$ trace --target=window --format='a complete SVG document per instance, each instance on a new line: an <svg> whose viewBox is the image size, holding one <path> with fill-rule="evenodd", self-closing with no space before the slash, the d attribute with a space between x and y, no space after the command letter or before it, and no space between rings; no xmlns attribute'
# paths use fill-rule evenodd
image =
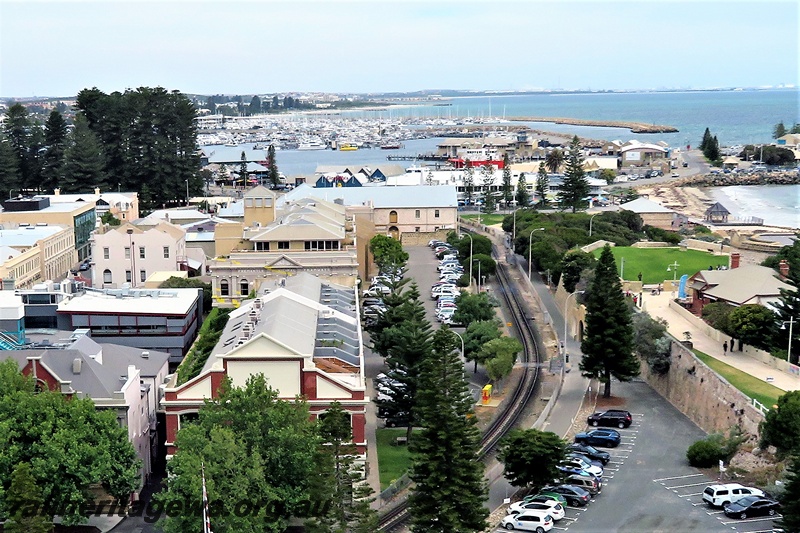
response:
<svg viewBox="0 0 800 533"><path fill-rule="evenodd" d="M261 198L256 198L255 201L255 207L257 207L259 208L263 206L263 199Z"/></svg>
<svg viewBox="0 0 800 533"><path fill-rule="evenodd" d="M139 248L139 257L140 259L144 259L146 258L145 251L145 247L141 246Z"/></svg>
<svg viewBox="0 0 800 533"><path fill-rule="evenodd" d="M107 260L110 258L110 252L108 247L104 247L103 250L103 258Z"/></svg>
<svg viewBox="0 0 800 533"><path fill-rule="evenodd" d="M262 242L258 241L254 244L256 244L256 250L259 251L269 251L270 249L270 243L268 242Z"/></svg>
<svg viewBox="0 0 800 533"><path fill-rule="evenodd" d="M107 284L111 284L112 282L112 274L110 270L109 269L105 269L103 273L103 282Z"/></svg>
<svg viewBox="0 0 800 533"><path fill-rule="evenodd" d="M421 227L417 226L416 228L415 226L415 232L419 232L421 231Z"/></svg>
<svg viewBox="0 0 800 533"><path fill-rule="evenodd" d="M240 295L243 296L247 296L249 293L249 285L248 281L244 279L240 281Z"/></svg>
<svg viewBox="0 0 800 533"><path fill-rule="evenodd" d="M434 213L434 217L437 218L441 217L440 216L440 210L436 209Z"/></svg>
<svg viewBox="0 0 800 533"><path fill-rule="evenodd" d="M130 270L126 270L126 282L129 283L132 281L132 273Z"/></svg>
<svg viewBox="0 0 800 533"><path fill-rule="evenodd" d="M229 296L229 284L227 280L222 280L220 283L220 295L223 296Z"/></svg>
<svg viewBox="0 0 800 533"><path fill-rule="evenodd" d="M418 209L416 210L415 211L415 218L418 219L419 219L421 215L421 211Z"/></svg>
<svg viewBox="0 0 800 533"><path fill-rule="evenodd" d="M145 282L147 278L146 271L144 270L140 270L140 280L143 282Z"/></svg>
<svg viewBox="0 0 800 533"><path fill-rule="evenodd" d="M389 212L389 222L392 223L397 223L398 219L398 215L397 211L393 211L395 210Z"/></svg>
<svg viewBox="0 0 800 533"><path fill-rule="evenodd" d="M289 243L290 245L289 241L278 241L277 246L278 244L278 250L287 250L290 248Z"/></svg>
<svg viewBox="0 0 800 533"><path fill-rule="evenodd" d="M165 259L169 259L170 255L170 251L168 246L164 246L163 249L163 254Z"/></svg>
<svg viewBox="0 0 800 533"><path fill-rule="evenodd" d="M124 258L130 260L131 256L131 248L129 247L125 247L124 252Z"/></svg>

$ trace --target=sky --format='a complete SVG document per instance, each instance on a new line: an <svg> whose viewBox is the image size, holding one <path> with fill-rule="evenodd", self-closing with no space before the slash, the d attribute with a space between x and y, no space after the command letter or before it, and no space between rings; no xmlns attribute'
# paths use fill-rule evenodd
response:
<svg viewBox="0 0 800 533"><path fill-rule="evenodd" d="M192 94L269 94L295 92L364 93L449 89L472 90L644 90L798 85L800 5L796 0L754 1L677 0L595 1L546 0L490 1L450 0L366 1L161 1L0 1L0 97L73 96L83 88L96 87L105 92L157 86Z"/></svg>

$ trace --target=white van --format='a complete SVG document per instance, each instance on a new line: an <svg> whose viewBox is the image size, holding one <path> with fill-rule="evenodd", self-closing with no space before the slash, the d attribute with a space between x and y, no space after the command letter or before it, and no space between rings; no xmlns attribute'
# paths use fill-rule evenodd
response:
<svg viewBox="0 0 800 533"><path fill-rule="evenodd" d="M431 291L431 298L435 300L440 296L457 296L460 294L460 290L454 285L443 285L434 287Z"/></svg>
<svg viewBox="0 0 800 533"><path fill-rule="evenodd" d="M708 505L716 507L723 507L729 503L733 503L744 497L752 495L763 497L764 492L756 488L746 487L736 483L722 484L708 486L704 490L702 498Z"/></svg>

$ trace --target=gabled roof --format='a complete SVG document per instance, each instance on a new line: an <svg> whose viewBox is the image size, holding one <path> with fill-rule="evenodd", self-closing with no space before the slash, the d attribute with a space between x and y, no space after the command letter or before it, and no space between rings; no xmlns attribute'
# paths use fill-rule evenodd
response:
<svg viewBox="0 0 800 533"><path fill-rule="evenodd" d="M726 215L731 214L721 203L717 202L710 206L705 212L706 215Z"/></svg>
<svg viewBox="0 0 800 533"><path fill-rule="evenodd" d="M634 200L620 205L620 209L630 211L636 213L674 213L674 211L646 198L638 198Z"/></svg>
<svg viewBox="0 0 800 533"><path fill-rule="evenodd" d="M781 288L788 290L792 288L788 284L780 280L777 274L773 269L757 265L745 265L738 268L726 270L718 270L700 271L693 277L702 279L711 287L705 290L704 294L713 298L727 301L737 305L743 305L749 303L759 303L759 300L770 300L779 297Z"/></svg>

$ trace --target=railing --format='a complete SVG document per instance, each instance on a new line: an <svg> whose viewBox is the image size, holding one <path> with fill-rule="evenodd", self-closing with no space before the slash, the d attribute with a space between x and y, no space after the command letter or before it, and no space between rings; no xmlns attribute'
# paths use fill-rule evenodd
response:
<svg viewBox="0 0 800 533"><path fill-rule="evenodd" d="M752 405L758 410L765 416L769 413L770 409L765 406L755 398L751 398Z"/></svg>
<svg viewBox="0 0 800 533"><path fill-rule="evenodd" d="M16 338L4 332L0 332L0 349L5 350L17 350L22 349L22 343Z"/></svg>

